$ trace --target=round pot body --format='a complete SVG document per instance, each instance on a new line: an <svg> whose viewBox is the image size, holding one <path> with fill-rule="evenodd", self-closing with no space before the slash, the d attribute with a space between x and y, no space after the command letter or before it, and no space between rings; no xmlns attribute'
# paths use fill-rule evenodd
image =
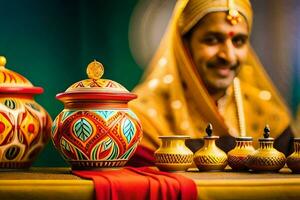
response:
<svg viewBox="0 0 300 200"><path fill-rule="evenodd" d="M0 55L0 168L11 169L28 168L50 139L51 126L52 120L46 110L33 100L34 95L43 93L43 88L33 86L31 82L21 75L5 67L6 63L6 58Z"/></svg>
<svg viewBox="0 0 300 200"><path fill-rule="evenodd" d="M52 121L49 115L39 104L35 102L32 96L21 94L17 95L9 94L0 94L0 168L28 168L50 139L51 125Z"/></svg>
<svg viewBox="0 0 300 200"><path fill-rule="evenodd" d="M73 169L95 168L102 167L120 167L125 165L128 160L134 153L142 137L142 129L139 121L135 114L130 109L126 108L127 104L123 104L124 108L120 108L117 104L116 107L105 108L75 109L65 109L55 118L52 128L52 137L55 146L67 162L71 164ZM89 103L81 105L86 108Z"/></svg>
<svg viewBox="0 0 300 200"><path fill-rule="evenodd" d="M285 155L274 148L273 147L273 139L272 141L266 140L267 141L262 140L261 142L260 140L260 147L253 153L247 156L246 166L253 171L262 172L268 172L266 171L272 172L276 172L278 171L285 165L286 161Z"/></svg>
<svg viewBox="0 0 300 200"><path fill-rule="evenodd" d="M159 137L162 141L161 145L154 154L155 161L155 165L161 170L166 171L184 171L188 169L192 164L193 160L193 153L189 148L185 146L185 139L187 139L190 137L186 136L175 135L173 136L161 136Z"/></svg>
<svg viewBox="0 0 300 200"><path fill-rule="evenodd" d="M248 170L248 167L246 166L247 156L251 154L255 151L254 147L252 145L252 138L250 137L238 137L240 138L236 138L236 144L235 148L228 152L228 165L234 170L238 170L236 171L243 170Z"/></svg>
<svg viewBox="0 0 300 200"><path fill-rule="evenodd" d="M64 109L56 118L52 126L52 137L55 146L67 162L71 164L73 169L86 169L112 167L123 167L134 153L142 137L142 127L137 117L128 107L128 102L138 97L116 82L108 79L100 79L104 72L104 68L102 64L95 60L87 66L87 74L89 79L79 81L73 84L64 92L56 95L57 99L64 103Z"/></svg>
<svg viewBox="0 0 300 200"><path fill-rule="evenodd" d="M215 141L219 137L215 136L210 136L212 137L204 137L204 146L195 153L194 157L194 161L200 172L201 171L222 171L227 165L227 156L225 152L224 152L216 146Z"/></svg>

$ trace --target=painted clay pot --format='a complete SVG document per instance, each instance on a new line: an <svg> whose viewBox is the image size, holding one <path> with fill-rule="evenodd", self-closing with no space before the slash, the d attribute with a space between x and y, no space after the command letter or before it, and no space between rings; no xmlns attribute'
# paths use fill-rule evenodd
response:
<svg viewBox="0 0 300 200"><path fill-rule="evenodd" d="M67 162L71 164L73 169L86 169L110 167L120 167L125 165L128 160L134 153L142 137L142 128L138 118L128 107L127 103L131 100L137 98L137 96L129 92L122 86L116 82L106 79L100 79L104 72L102 64L96 61L92 61L87 68L88 79L80 81L72 85L63 93L57 94L56 98L64 103L64 109L55 119L52 126L52 137L55 146Z"/></svg>
<svg viewBox="0 0 300 200"><path fill-rule="evenodd" d="M159 137L162 141L161 146L155 151L154 156L155 160L155 164L160 170L167 171L184 171L188 169L192 164L193 160L193 153L189 148L185 146L185 140L190 138L189 136L177 135L174 135L170 136L159 136Z"/></svg>
<svg viewBox="0 0 300 200"><path fill-rule="evenodd" d="M34 95L43 93L43 89L40 87L35 87L25 78L19 74L5 68L6 61L5 57L0 56L0 136L0 168L11 169L26 168L30 167L32 163L43 148L50 138L51 126L52 121L49 115L34 99Z"/></svg>

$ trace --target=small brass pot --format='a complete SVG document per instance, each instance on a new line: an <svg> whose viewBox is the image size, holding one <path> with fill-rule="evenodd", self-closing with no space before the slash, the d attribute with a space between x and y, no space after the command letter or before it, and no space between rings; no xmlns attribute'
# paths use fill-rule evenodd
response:
<svg viewBox="0 0 300 200"><path fill-rule="evenodd" d="M227 156L225 152L224 152L216 146L215 141L220 137L216 136L211 136L213 137L207 138L204 137L204 145L201 149L196 152L194 157L194 161L200 171L218 171L222 170L226 167L227 163Z"/></svg>
<svg viewBox="0 0 300 200"><path fill-rule="evenodd" d="M291 169L293 173L300 173L300 138L294 138L294 151L287 159L287 166Z"/></svg>
<svg viewBox="0 0 300 200"><path fill-rule="evenodd" d="M246 165L247 156L251 154L255 151L254 147L252 145L253 141L252 137L240 137L236 138L236 144L235 148L228 152L228 165L234 170L238 170L236 171L242 170L246 170L248 169Z"/></svg>
<svg viewBox="0 0 300 200"><path fill-rule="evenodd" d="M209 125L206 129L207 136L203 136L204 142L204 146L195 153L194 157L194 161L200 172L201 171L219 171L224 169L227 165L227 156L225 152L224 152L216 146L215 141L220 137L218 136L212 136L212 126L210 123Z"/></svg>
<svg viewBox="0 0 300 200"><path fill-rule="evenodd" d="M272 172L272 171L276 172L278 171L285 165L286 159L284 154L278 151L274 148L273 149L274 138L270 138L269 136L270 130L268 126L267 125L264 131L264 138L259 138L259 143L260 147L252 154L248 156L247 157L246 166L250 168L251 170L261 172L265 172L269 171Z"/></svg>
<svg viewBox="0 0 300 200"><path fill-rule="evenodd" d="M185 146L185 140L191 138L188 136L175 135L171 136L159 136L162 142L160 147L156 150L154 154L155 162L156 166L161 170L166 171L184 171L188 169L192 164L193 160L193 153L190 149Z"/></svg>

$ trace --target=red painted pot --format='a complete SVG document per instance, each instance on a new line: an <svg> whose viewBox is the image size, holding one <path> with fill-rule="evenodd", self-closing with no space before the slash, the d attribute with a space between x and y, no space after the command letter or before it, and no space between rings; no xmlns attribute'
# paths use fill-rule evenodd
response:
<svg viewBox="0 0 300 200"><path fill-rule="evenodd" d="M127 103L131 100L137 98L137 96L129 92L121 85L111 80L105 79L100 79L104 71L103 67L98 61L94 61L88 65L87 72L89 79L80 81L72 85L63 93L57 94L56 98L64 103L64 109L55 119L52 126L52 137L55 146L67 162L71 164L73 169L80 169L106 167L122 167L134 153L142 137L142 128L138 118L128 107Z"/></svg>

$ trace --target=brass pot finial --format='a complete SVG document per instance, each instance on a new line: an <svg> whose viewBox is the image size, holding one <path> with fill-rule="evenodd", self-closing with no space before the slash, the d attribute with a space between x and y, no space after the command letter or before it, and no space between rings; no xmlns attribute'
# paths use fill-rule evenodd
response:
<svg viewBox="0 0 300 200"><path fill-rule="evenodd" d="M92 79L99 79L103 76L104 72L104 68L102 64L99 62L95 60L90 63L89 64L87 67L86 72L89 78Z"/></svg>
<svg viewBox="0 0 300 200"><path fill-rule="evenodd" d="M264 129L264 135L263 133L264 138L269 138L270 136L270 128L268 124L267 124Z"/></svg>
<svg viewBox="0 0 300 200"><path fill-rule="evenodd" d="M210 137L212 136L213 128L211 123L209 123L205 131L206 131L207 136Z"/></svg>
<svg viewBox="0 0 300 200"><path fill-rule="evenodd" d="M0 56L0 65L1 67L5 67L5 66L7 62L6 58L4 56Z"/></svg>

